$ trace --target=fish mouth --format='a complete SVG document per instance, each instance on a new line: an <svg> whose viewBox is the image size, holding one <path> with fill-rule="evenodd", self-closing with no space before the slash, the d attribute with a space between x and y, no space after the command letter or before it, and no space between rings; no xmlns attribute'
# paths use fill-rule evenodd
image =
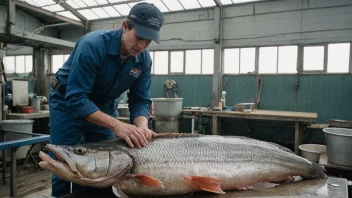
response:
<svg viewBox="0 0 352 198"><path fill-rule="evenodd" d="M46 148L54 153L57 159L56 161L48 156L46 158L46 156L41 160L45 161L44 159L48 160L46 161L53 163L51 162L55 161L59 163L62 163L64 166L69 167L70 170L74 173L79 174L79 172L75 164L71 159L64 151L64 149L63 149L58 146L52 145L47 143ZM49 157L51 160L46 159ZM43 157L43 154L42 155Z"/></svg>

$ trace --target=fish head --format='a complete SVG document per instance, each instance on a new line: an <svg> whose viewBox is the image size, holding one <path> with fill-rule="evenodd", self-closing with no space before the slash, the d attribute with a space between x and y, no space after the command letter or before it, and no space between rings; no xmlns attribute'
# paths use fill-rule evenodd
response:
<svg viewBox="0 0 352 198"><path fill-rule="evenodd" d="M122 149L117 148L91 147L83 145L71 146L62 146L49 144L45 147L56 155L57 160L55 160L43 152L40 152L40 156L43 161L38 164L44 169L50 171L59 177L65 180L83 185L95 187L107 187L114 184L124 177L133 167L133 157L128 153Z"/></svg>

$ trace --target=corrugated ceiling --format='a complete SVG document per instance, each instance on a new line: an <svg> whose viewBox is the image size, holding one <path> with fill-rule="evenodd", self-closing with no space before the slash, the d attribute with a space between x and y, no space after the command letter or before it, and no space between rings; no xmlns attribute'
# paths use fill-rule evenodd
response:
<svg viewBox="0 0 352 198"><path fill-rule="evenodd" d="M144 0L140 1L134 0L66 0L65 2L70 6L76 10L88 20L92 20L116 17L129 15L128 14L131 8L134 5L140 2L147 2L152 3L155 5L164 13L175 11L182 11L192 9L198 9L217 6L213 0ZM78 21L80 20L77 17L69 11L66 11L61 5L57 4L52 0L20 0L30 4L64 16ZM227 5L257 1L261 0L220 0L222 5Z"/></svg>

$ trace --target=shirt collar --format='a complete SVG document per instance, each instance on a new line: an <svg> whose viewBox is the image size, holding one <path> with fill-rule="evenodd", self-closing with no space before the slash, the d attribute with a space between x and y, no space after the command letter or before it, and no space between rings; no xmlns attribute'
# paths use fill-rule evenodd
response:
<svg viewBox="0 0 352 198"><path fill-rule="evenodd" d="M119 56L120 54L121 39L122 35L122 28L119 29L119 30L112 33L109 47L107 51L107 53L115 56ZM139 63L143 61L141 60L140 54L135 57L134 58L135 62Z"/></svg>

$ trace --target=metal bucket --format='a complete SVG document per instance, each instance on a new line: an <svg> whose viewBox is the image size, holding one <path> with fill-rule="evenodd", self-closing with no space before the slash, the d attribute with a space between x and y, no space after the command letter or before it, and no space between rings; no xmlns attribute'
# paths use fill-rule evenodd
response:
<svg viewBox="0 0 352 198"><path fill-rule="evenodd" d="M41 109L40 98L31 98L30 101L30 106L33 106L35 114L36 113L40 112Z"/></svg>
<svg viewBox="0 0 352 198"><path fill-rule="evenodd" d="M352 159L351 155L352 151L352 129L340 128L326 128L322 130L325 132L326 144L327 148L328 162L332 163L333 164L344 166L351 166L352 168Z"/></svg>

